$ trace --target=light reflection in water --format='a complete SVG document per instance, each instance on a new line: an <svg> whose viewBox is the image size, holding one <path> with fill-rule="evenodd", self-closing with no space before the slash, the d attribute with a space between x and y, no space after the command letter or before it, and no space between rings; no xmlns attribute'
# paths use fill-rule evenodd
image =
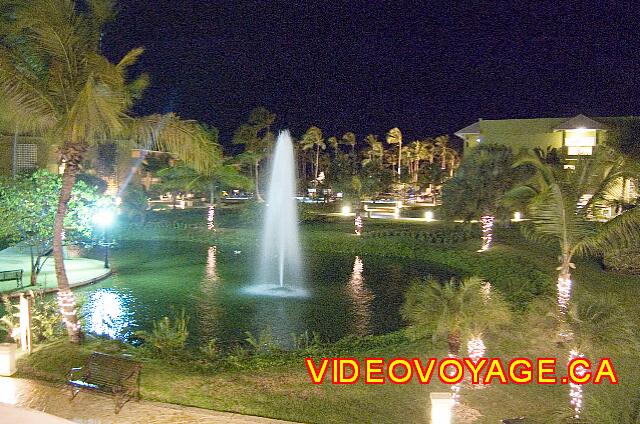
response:
<svg viewBox="0 0 640 424"><path fill-rule="evenodd" d="M353 303L354 329L357 335L365 335L370 333L371 329L371 304L374 296L370 289L365 285L363 273L364 269L363 263L360 257L356 255L351 276L347 286L347 292Z"/></svg>
<svg viewBox="0 0 640 424"><path fill-rule="evenodd" d="M116 339L126 340L130 334L131 328L134 324L133 314L129 307L132 302L129 295L117 291L113 289L103 288L95 291L89 294L87 301L83 308L84 314L86 320L87 330L92 333L105 336Z"/></svg>
<svg viewBox="0 0 640 424"><path fill-rule="evenodd" d="M206 272L206 278L208 282L218 282L219 278L217 271L217 246L209 246L207 255Z"/></svg>
<svg viewBox="0 0 640 424"><path fill-rule="evenodd" d="M220 282L217 266L218 253L217 246L210 246L207 250L207 258L204 278L201 280L199 293L196 293L196 308L197 312L199 329L203 344L214 338L217 333L220 313L220 309L216 301L216 291Z"/></svg>

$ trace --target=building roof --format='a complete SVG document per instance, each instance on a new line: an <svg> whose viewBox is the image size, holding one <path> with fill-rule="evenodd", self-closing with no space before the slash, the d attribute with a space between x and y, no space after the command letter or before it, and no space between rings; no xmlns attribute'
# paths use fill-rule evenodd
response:
<svg viewBox="0 0 640 424"><path fill-rule="evenodd" d="M480 134L480 130L479 121L476 122L454 133L456 136L460 137L464 135L475 134Z"/></svg>
<svg viewBox="0 0 640 424"><path fill-rule="evenodd" d="M572 118L553 128L554 131L572 130L579 129L604 130L608 129L605 125L590 118L582 114L580 114Z"/></svg>

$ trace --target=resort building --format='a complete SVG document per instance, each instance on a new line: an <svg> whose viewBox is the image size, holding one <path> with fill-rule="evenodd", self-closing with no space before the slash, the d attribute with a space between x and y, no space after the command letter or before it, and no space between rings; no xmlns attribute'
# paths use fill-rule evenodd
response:
<svg viewBox="0 0 640 424"><path fill-rule="evenodd" d="M464 141L464 151L473 148L482 143L506 144L515 150L540 148L544 151L548 148L555 148L563 152L569 160L584 155L591 155L594 147L599 144L606 141L608 132L615 129L616 125L611 126L606 123L625 118L590 118L581 114L570 118L505 119L501 120L480 119L476 122L454 133Z"/></svg>
<svg viewBox="0 0 640 424"><path fill-rule="evenodd" d="M594 147L607 142L617 145L625 138L639 129L640 117L589 117L581 114L569 118L502 119L504 120L482 119L455 132L455 135L463 140L464 153L484 143L507 145L517 152L523 149L534 149L539 148L544 151L555 148L563 155L565 169L575 169L575 162L579 157L592 155ZM625 203L633 202L638 195L635 180L625 180L621 200Z"/></svg>

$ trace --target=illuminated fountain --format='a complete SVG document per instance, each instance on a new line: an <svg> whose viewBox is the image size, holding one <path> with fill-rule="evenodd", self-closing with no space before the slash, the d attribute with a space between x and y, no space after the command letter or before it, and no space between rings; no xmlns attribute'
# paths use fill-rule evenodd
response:
<svg viewBox="0 0 640 424"><path fill-rule="evenodd" d="M266 200L265 215L262 242L262 251L258 276L259 284L248 289L249 293L279 296L305 296L305 292L301 287L302 279L296 198L296 181L294 152L292 140L288 131L282 131L278 137L272 159L270 180Z"/></svg>

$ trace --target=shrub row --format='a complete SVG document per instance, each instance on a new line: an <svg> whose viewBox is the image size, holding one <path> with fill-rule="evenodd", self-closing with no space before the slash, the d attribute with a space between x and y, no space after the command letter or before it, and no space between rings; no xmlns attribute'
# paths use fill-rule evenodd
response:
<svg viewBox="0 0 640 424"><path fill-rule="evenodd" d="M603 262L606 269L631 274L640 274L640 251L632 249L618 251L612 254L604 255Z"/></svg>
<svg viewBox="0 0 640 424"><path fill-rule="evenodd" d="M457 227L450 227L425 230L392 229L376 230L364 233L365 236L374 238L381 237L400 237L409 238L435 244L451 244L460 243L472 239L476 239L481 236L477 227L463 226Z"/></svg>

